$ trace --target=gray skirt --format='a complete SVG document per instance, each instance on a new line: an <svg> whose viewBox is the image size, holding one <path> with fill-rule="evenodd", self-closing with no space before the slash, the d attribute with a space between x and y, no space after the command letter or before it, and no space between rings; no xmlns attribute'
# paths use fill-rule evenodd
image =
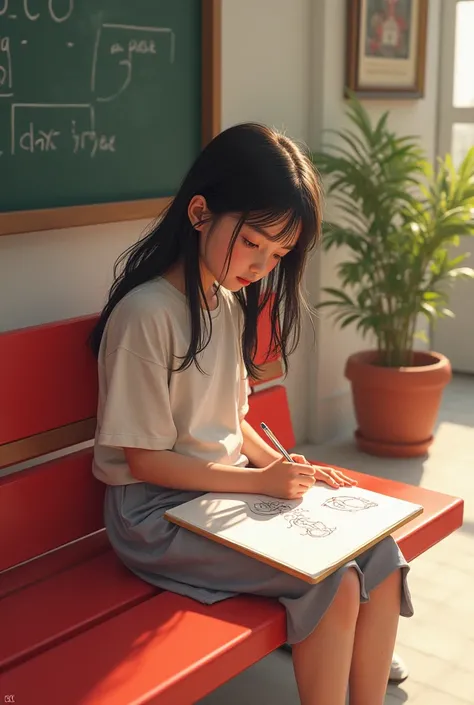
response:
<svg viewBox="0 0 474 705"><path fill-rule="evenodd" d="M147 582L164 589L210 604L244 593L276 598L284 605L287 615L287 642L293 644L305 639L315 628L334 598L344 571L352 566L359 574L361 603L368 601L370 592L397 568L402 570L402 588L400 604L400 615L408 617L414 614L407 581L408 565L394 540L389 536L355 559L350 561L319 583L312 585L259 561L171 523L162 516L166 510L199 496L204 493L172 490L145 483L133 484L107 487L105 502L105 526L112 545L119 558L132 572Z"/></svg>

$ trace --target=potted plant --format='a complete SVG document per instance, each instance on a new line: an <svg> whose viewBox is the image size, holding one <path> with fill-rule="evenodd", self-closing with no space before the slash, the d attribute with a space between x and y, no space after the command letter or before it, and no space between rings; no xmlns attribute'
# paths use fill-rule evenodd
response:
<svg viewBox="0 0 474 705"><path fill-rule="evenodd" d="M448 308L449 289L457 278L474 278L474 270L461 265L467 255L453 256L451 249L459 244L460 236L474 236L474 147L469 152L456 170L449 154L434 166L428 163L415 137L397 135L389 129L387 112L374 125L362 104L352 94L347 110L350 126L341 130L330 130L336 139L311 156L322 175L330 177L327 191L337 211L333 222L325 222L323 231L322 249L344 248L344 258L337 268L340 287L322 289L328 296L317 306L329 308L342 328L351 325L374 342L374 348L351 355L347 361L345 375L351 382L358 428L355 434L359 448L373 454L400 457L423 455L431 443L443 389L451 377L450 362L440 353L414 350L415 339L423 334L416 329L422 315L432 324L440 316L454 316Z"/></svg>

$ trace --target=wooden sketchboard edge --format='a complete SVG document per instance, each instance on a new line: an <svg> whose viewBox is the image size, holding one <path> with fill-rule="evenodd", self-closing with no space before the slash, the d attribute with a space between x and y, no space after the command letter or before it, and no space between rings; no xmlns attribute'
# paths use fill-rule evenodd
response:
<svg viewBox="0 0 474 705"><path fill-rule="evenodd" d="M219 536L169 514L170 510L165 512L164 517L170 522L204 537L214 541L284 572L300 579L310 584L317 584L323 580L347 562L354 559L394 532L408 523L425 511L420 505L409 516L402 520L395 523L368 543L343 557L336 563L329 567L315 578L312 578L306 573L298 571L285 564L263 555L245 546L239 545L221 536Z"/></svg>
<svg viewBox="0 0 474 705"><path fill-rule="evenodd" d="M0 213L0 236L23 233L67 228L149 218L153 219L159 216L172 197L151 199L140 199L129 201L28 210L9 211ZM201 0L202 33L201 120L201 141L203 148L221 129L221 0Z"/></svg>

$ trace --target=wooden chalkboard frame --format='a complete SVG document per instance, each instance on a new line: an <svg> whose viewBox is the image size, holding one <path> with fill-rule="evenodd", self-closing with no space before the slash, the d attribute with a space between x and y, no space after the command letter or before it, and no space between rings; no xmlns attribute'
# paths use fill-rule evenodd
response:
<svg viewBox="0 0 474 705"><path fill-rule="evenodd" d="M158 198L87 205L18 211L0 212L0 236L5 235L65 228L156 217L169 202L171 198ZM201 0L202 24L202 72L201 79L202 101L201 141L203 147L220 131L221 121L221 0Z"/></svg>

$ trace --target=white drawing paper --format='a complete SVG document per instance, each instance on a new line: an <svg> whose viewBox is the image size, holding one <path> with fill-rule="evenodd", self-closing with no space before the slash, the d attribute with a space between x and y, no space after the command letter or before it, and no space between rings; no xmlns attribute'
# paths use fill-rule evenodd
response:
<svg viewBox="0 0 474 705"><path fill-rule="evenodd" d="M167 511L165 516L180 525L254 555L258 559L278 565L281 569L293 573L310 582L317 582L339 566L422 512L422 506L357 487L332 488L322 483L318 483L299 500L285 500L256 494L209 493Z"/></svg>

